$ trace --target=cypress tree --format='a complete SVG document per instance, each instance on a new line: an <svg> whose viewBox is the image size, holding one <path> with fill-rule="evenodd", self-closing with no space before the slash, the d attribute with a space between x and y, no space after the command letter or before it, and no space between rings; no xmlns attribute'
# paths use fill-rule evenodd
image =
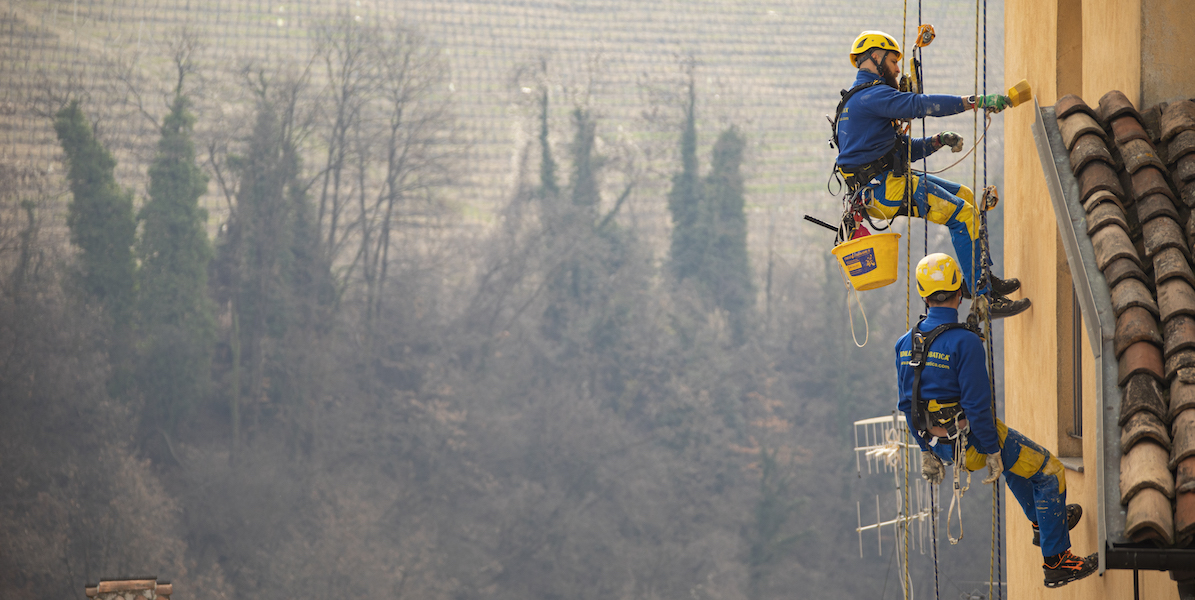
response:
<svg viewBox="0 0 1195 600"><path fill-rule="evenodd" d="M674 175L672 188L667 198L673 226L670 252L672 272L679 281L699 274L702 263L708 234L705 230L708 218L704 213L696 152L697 138L695 108L695 83L690 75L684 122L680 144L681 162L681 171Z"/></svg>
<svg viewBox="0 0 1195 600"><path fill-rule="evenodd" d="M556 164L552 156L549 139L549 96L546 84L542 90L540 105L540 134L539 138L541 147L540 188L539 192L541 197L555 198L558 194L559 188L556 179Z"/></svg>
<svg viewBox="0 0 1195 600"><path fill-rule="evenodd" d="M230 301L234 334L230 344L233 357L230 405L235 444L240 436L241 396L302 403L307 391L300 381L313 375L303 364L314 343L312 335L320 326L316 307L331 296L328 266L320 257L314 211L300 178L301 160L293 136L298 87L293 85L271 95L264 87L256 91L259 95L256 120L245 155L229 162L239 179L236 210L220 240L217 259L218 282L222 301Z"/></svg>
<svg viewBox="0 0 1195 600"><path fill-rule="evenodd" d="M138 215L144 229L137 250L141 264L139 272L139 308L142 348L138 382L152 416L161 424L171 429L206 394L215 335L212 307L207 295L207 268L213 254L204 227L207 215L197 201L206 192L207 178L196 164L191 134L194 118L188 111L186 98L180 95L175 98L171 111L163 123L156 157L150 168L149 199Z"/></svg>
<svg viewBox="0 0 1195 600"><path fill-rule="evenodd" d="M596 125L587 111L577 107L572 114L576 130L574 140L571 148L573 157L572 204L591 222L596 217L600 200L599 193L598 172L601 166L601 160L593 155L596 135Z"/></svg>
<svg viewBox="0 0 1195 600"><path fill-rule="evenodd" d="M708 248L701 269L702 279L716 306L728 312L736 343L744 340L745 322L754 294L747 248L747 224L744 209L744 185L741 170L745 140L733 125L720 135L713 148L712 169L705 181L704 194L711 220L708 230Z"/></svg>
<svg viewBox="0 0 1195 600"><path fill-rule="evenodd" d="M109 348L113 370L109 391L118 397L124 396L130 383L131 361L132 318L135 292L135 266L133 254L136 226L133 213L132 193L117 184L114 173L116 162L112 155L96 138L76 99L56 114L54 126L65 154L68 168L67 177L72 198L68 206L67 220L71 242L80 249L76 278L85 294L102 303L113 325L113 337Z"/></svg>
<svg viewBox="0 0 1195 600"><path fill-rule="evenodd" d="M130 321L134 281L134 263L132 250L135 234L132 193L120 188L114 177L116 162L112 155L96 138L76 100L56 114L55 129L65 153L68 166L68 182L73 197L68 207L67 219L71 242L81 250L79 272L85 291L104 303L118 327L127 326Z"/></svg>

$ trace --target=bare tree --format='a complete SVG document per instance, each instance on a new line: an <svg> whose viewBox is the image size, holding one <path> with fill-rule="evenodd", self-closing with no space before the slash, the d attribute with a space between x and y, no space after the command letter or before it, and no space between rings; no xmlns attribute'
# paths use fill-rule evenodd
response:
<svg viewBox="0 0 1195 600"><path fill-rule="evenodd" d="M346 13L320 27L318 51L327 75L324 143L327 155L315 181L320 185L317 215L325 258L338 266L338 297L355 281L363 281L363 319L368 325L382 307L381 299L390 271L395 228L404 224L421 225L425 215L414 204L431 200L434 190L454 182L456 162L464 147L456 135L446 65L437 48L417 32L404 26L385 27L360 23Z"/></svg>

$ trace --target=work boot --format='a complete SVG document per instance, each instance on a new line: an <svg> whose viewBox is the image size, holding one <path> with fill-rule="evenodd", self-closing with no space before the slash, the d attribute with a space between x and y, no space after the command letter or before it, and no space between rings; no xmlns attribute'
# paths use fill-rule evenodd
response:
<svg viewBox="0 0 1195 600"><path fill-rule="evenodd" d="M1068 530L1073 530L1080 520L1083 514L1083 510L1080 504L1068 504L1066 507L1066 513ZM1033 536L1032 541L1033 545L1040 547L1040 529L1038 523L1032 523Z"/></svg>
<svg viewBox="0 0 1195 600"><path fill-rule="evenodd" d="M1021 288L1019 279L1015 278L1002 279L994 274L989 273L990 286L994 296L1006 296Z"/></svg>
<svg viewBox="0 0 1195 600"><path fill-rule="evenodd" d="M1005 297L996 297L991 300L989 311L992 320L1010 317L1021 313L1028 309L1031 305L1030 300L1026 298L1017 300L1012 300Z"/></svg>
<svg viewBox="0 0 1195 600"><path fill-rule="evenodd" d="M1077 557L1069 549L1058 555L1046 558L1043 567L1045 579L1045 587L1050 588L1056 588L1066 584L1083 578L1095 572L1098 566L1098 554L1092 554L1084 558Z"/></svg>

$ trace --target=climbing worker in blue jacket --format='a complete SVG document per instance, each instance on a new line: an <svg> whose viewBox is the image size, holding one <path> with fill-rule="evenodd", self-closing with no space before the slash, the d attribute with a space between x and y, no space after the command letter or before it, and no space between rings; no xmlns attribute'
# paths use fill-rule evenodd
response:
<svg viewBox="0 0 1195 600"><path fill-rule="evenodd" d="M955 260L942 252L924 257L915 268L919 294L928 301L928 315L895 343L899 408L905 415L910 431L922 450L922 475L934 486L943 480L944 464L963 465L969 472L987 468L985 484L995 483L1003 473L1007 486L1032 524L1034 544L1041 546L1046 587L1057 587L1087 576L1096 570L1098 553L1082 558L1071 553L1069 532L1083 515L1079 504L1065 505L1066 482L1063 465L1049 451L995 418L984 347L980 337L958 322L958 309L964 293L963 276Z"/></svg>
<svg viewBox="0 0 1195 600"><path fill-rule="evenodd" d="M839 151L836 167L852 193L862 189L870 217L890 220L897 216L921 217L946 226L970 290L979 298L988 291L980 280L982 265L978 265L976 244L979 234L979 216L972 189L928 174L920 173L911 175L912 207L905 206L906 171L910 157L915 162L949 145L957 153L963 147L963 137L947 130L930 137L912 139L899 131L899 120L930 116L943 117L978 108L997 113L1012 104L1004 95L962 96L917 94L898 91L901 51L895 39L880 31L865 31L857 37L850 50L850 62L858 70L854 86L844 93L833 123L833 144ZM992 298L989 306L982 300L978 309L987 310L993 319L1013 316L1029 308L1029 299L1011 300L1006 296L1020 288L1019 281L1012 278L1005 280L990 274Z"/></svg>

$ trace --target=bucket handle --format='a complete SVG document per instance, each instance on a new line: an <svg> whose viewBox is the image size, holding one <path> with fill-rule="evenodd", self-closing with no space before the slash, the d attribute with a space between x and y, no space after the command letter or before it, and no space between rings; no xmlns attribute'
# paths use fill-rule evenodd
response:
<svg viewBox="0 0 1195 600"><path fill-rule="evenodd" d="M847 295L847 309L853 341L858 348L865 347L869 339L869 323L857 289L850 283L843 269L842 261L835 261L838 266L838 270L845 286L848 290ZM864 320L865 332L865 337L863 343L859 343L855 329L853 317L853 312L850 305L850 295L853 291L855 301Z"/></svg>

